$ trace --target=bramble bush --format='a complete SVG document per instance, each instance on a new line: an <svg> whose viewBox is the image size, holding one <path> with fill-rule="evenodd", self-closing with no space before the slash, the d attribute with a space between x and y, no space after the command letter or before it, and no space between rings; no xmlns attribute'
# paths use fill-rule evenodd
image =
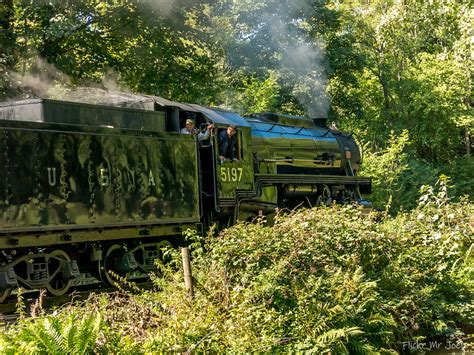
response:
<svg viewBox="0 0 474 355"><path fill-rule="evenodd" d="M446 181L440 181L436 187L423 187L418 206L410 212L400 213L395 217L379 212L366 213L356 206L332 206L278 214L272 226L268 226L262 217L254 223L240 223L214 237L201 238L189 231L188 236L191 242L193 275L195 279L195 298L190 302L183 284L179 251L168 250L172 263L160 265L161 275L153 277L158 291L144 291L139 294L123 293L95 296L78 305L68 305L58 310L56 315L45 315L20 321L0 335L0 352L24 351L34 349L39 352L49 350L38 337L31 336L31 328L38 334L51 331L51 324L63 324L56 327L59 339L66 338L72 323L80 331L80 319L98 318L99 332L90 332L90 340L95 341L94 352L247 352L306 351L340 353L395 353L402 349L401 342L437 338L454 340L463 336L463 327L473 324L474 264L472 255L473 205L465 200L454 203L448 199ZM75 349L73 342L60 350Z"/></svg>

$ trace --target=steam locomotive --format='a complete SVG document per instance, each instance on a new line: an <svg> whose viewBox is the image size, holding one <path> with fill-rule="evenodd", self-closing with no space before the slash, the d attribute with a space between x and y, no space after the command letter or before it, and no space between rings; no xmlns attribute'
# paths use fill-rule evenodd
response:
<svg viewBox="0 0 474 355"><path fill-rule="evenodd" d="M125 105L90 104L42 99L0 103L0 249L0 303L18 288L33 289L46 288L52 295L62 295L72 287L112 284L117 275L133 280L143 280L153 270L156 259L162 258L162 248L176 243L187 228L202 231L215 223L224 226L253 217L260 213L272 214L277 207L313 206L335 202L363 201L360 195L370 193L371 179L357 176L361 161L360 150L351 135L326 128L322 120L269 113L258 113L243 117L228 111L191 104L180 103L153 96L143 96L144 100ZM235 159L222 161L219 157L217 135L231 125L236 126ZM209 123L215 126L212 136L199 141L196 136L181 134L180 130L190 115L203 130Z"/></svg>

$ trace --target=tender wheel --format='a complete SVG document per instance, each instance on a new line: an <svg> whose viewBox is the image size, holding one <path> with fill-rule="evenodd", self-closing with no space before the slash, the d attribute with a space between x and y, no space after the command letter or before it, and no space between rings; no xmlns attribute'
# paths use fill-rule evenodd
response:
<svg viewBox="0 0 474 355"><path fill-rule="evenodd" d="M53 269L51 272L54 276L53 277L46 287L49 293L55 296L59 296L65 294L69 289L71 287L72 281L71 279L66 280L64 279L63 270L64 266L70 262L71 260L69 256L65 251L61 250L55 250L50 253L50 264Z"/></svg>
<svg viewBox="0 0 474 355"><path fill-rule="evenodd" d="M6 288L8 289L0 290L0 303L3 303L10 295L13 289L11 288Z"/></svg>
<svg viewBox="0 0 474 355"><path fill-rule="evenodd" d="M346 203L348 203L356 201L356 195L354 191L354 190L345 189L343 195L343 201Z"/></svg>
<svg viewBox="0 0 474 355"><path fill-rule="evenodd" d="M126 274L128 280L143 281L149 278L149 274L159 272L161 268L157 263L161 264L169 262L170 256L165 254L165 250L168 248L172 248L172 244L168 241L164 240L156 243L139 244L134 248L130 250L119 259L119 263L115 265L117 270L122 274Z"/></svg>
<svg viewBox="0 0 474 355"><path fill-rule="evenodd" d="M327 184L323 186L322 197L322 201L326 206L330 206L332 202L331 191Z"/></svg>
<svg viewBox="0 0 474 355"><path fill-rule="evenodd" d="M117 265L119 261L125 254L125 250L121 245L115 244L108 248L103 256L101 261L99 261L99 274L101 279L106 285L113 286L118 281L111 274L111 272L118 274Z"/></svg>

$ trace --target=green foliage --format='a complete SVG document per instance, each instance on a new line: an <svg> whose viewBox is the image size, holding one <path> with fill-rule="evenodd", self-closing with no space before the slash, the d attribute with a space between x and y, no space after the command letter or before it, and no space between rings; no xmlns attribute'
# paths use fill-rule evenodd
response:
<svg viewBox="0 0 474 355"><path fill-rule="evenodd" d="M455 157L464 153L462 140L465 132L473 133L474 121L472 109L468 108L465 101L470 95L469 78L470 73L465 71L462 65L448 56L431 55L423 53L417 57L417 63L409 69L403 89L406 96L406 104L405 109L407 113L404 119L404 127L409 129L414 140L417 153L422 157L432 162L450 162ZM420 119L413 120L414 116Z"/></svg>
<svg viewBox="0 0 474 355"><path fill-rule="evenodd" d="M420 188L424 185L434 185L442 173L439 167L420 159L409 158L406 163L407 167L399 176L397 185L399 185L398 190L393 191L392 197L393 195L391 210L394 213L401 209L408 210L416 207L418 198L420 197Z"/></svg>
<svg viewBox="0 0 474 355"><path fill-rule="evenodd" d="M452 190L454 196L468 196L472 202L474 198L474 159L470 156L462 156L462 157L455 159L452 163L447 165L445 169L445 174L452 178Z"/></svg>
<svg viewBox="0 0 474 355"><path fill-rule="evenodd" d="M17 333L10 332L6 332L0 342L1 350L10 353L12 348L8 343L15 339L16 351L24 353L74 354L87 354L97 349L96 343L102 326L100 314L89 313L79 317L76 315L47 315L37 320L33 319L23 320L22 326Z"/></svg>
<svg viewBox="0 0 474 355"><path fill-rule="evenodd" d="M472 290L473 285L472 278L473 274L472 241L473 230L472 221L472 205L463 202L459 204L459 208L452 208L447 195L447 183L441 180L437 189L424 186L418 207L411 214L401 214L385 226L392 230L401 229L394 247L386 250L388 255L397 249L405 247L406 251L396 256L393 261L383 272L380 279L387 287L384 292L398 294L390 303L399 310L398 318L407 326L407 331L413 332L420 327L425 327L433 334L454 333L455 324L464 316L464 322L472 323ZM445 324L441 329L439 324Z"/></svg>
<svg viewBox="0 0 474 355"><path fill-rule="evenodd" d="M3 1L0 7L0 48L2 49L0 52L0 97L7 96L14 93L11 92L11 84L12 79L9 70L14 62L14 56L15 38L11 26L13 14L14 14L12 1Z"/></svg>
<svg viewBox="0 0 474 355"><path fill-rule="evenodd" d="M250 77L245 80L246 81L243 85L243 91L236 98L232 105L240 111L245 113L264 112L273 112L278 111L279 98L280 94L280 86L278 82L278 74L274 72L269 72L268 77L261 79L257 77Z"/></svg>
<svg viewBox="0 0 474 355"><path fill-rule="evenodd" d="M98 352L160 353L165 352L260 352L373 353L397 353L404 341L419 341L434 337L455 340L462 336L462 327L473 323L474 263L472 242L474 206L465 200L453 203L448 196L448 183L444 178L434 187L423 187L419 203L412 211L400 213L395 217L375 212L368 214L354 206L332 206L300 211L276 217L274 227L267 226L263 218L252 224L242 223L224 231L217 237L212 236L202 237L190 231L185 234L191 245L195 296L190 302L183 284L179 252L170 248L168 252L170 263L160 265L160 276L154 276L159 292L145 291L137 295L121 293L93 297L79 305L69 305L52 315L22 320L0 336L0 351L11 352L13 348L28 351L74 351L86 348Z"/></svg>
<svg viewBox="0 0 474 355"><path fill-rule="evenodd" d="M420 195L420 189L422 185L434 185L440 175L450 176L451 192L454 197L459 198L465 195L472 200L472 181L474 181L474 166L471 157L465 156L454 159L451 163L435 165L423 160L413 158L413 145L412 134L405 130L399 136L392 132L384 149L375 149L367 143L364 150L364 163L360 172L361 175L372 177L373 191L369 198L374 204L376 208L388 210L393 214L401 210L408 210L416 207L416 202Z"/></svg>
<svg viewBox="0 0 474 355"><path fill-rule="evenodd" d="M409 144L409 136L408 131L404 131L399 137L393 131L385 149L373 152L369 150L365 150L364 162L360 174L372 177L373 188L373 192L370 197L376 207L383 208L386 206L390 209L395 194L399 193L401 188L400 183L400 175L408 169L406 149Z"/></svg>
<svg viewBox="0 0 474 355"><path fill-rule="evenodd" d="M218 71L217 58L212 55L211 44L204 43L200 38L203 34L195 19L198 10L193 2L174 2L176 14L171 15L169 5L127 0L109 2L85 0L70 2L51 1L47 2L35 2L18 0L12 2L13 15L8 18L7 25L13 39L10 60L5 72L13 78L9 85L20 89L24 95L54 96L54 86L98 85L112 89L119 88L169 97L177 100L209 103L219 85L219 80L213 80Z"/></svg>
<svg viewBox="0 0 474 355"><path fill-rule="evenodd" d="M471 93L472 85L472 64L468 58L471 51L467 28L469 3L465 1L454 2L447 0L434 3L420 2L393 2L377 1L367 2L355 0L343 3L341 19L354 39L353 47L365 60L362 70L354 72L357 84L341 85L336 81L331 82L341 95L351 98L341 104L352 103L353 107L359 108L358 114L349 114L340 118L346 127L356 130L374 147L383 147L392 130L400 134L405 128L410 131L413 150L411 159L439 166L451 162L470 151L473 121ZM349 113L347 109L340 108L340 113Z"/></svg>

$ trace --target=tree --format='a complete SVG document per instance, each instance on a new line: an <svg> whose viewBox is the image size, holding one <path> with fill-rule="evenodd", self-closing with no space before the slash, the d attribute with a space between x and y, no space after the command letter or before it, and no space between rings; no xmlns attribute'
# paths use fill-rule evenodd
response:
<svg viewBox="0 0 474 355"><path fill-rule="evenodd" d="M32 87L35 94L45 94L44 86L48 88L59 82L65 85L105 85L108 78L112 78L116 83L134 91L166 96L176 100L209 102L215 88L212 78L215 72L215 62L204 42L198 39L196 26L192 26L192 17L195 10L190 2L176 2L177 9L166 7L161 4L128 0L109 2L87 0L69 1L34 2L23 0L18 0L13 3L14 15L9 22L16 39L15 45L19 53L19 59L13 68L17 73L17 81Z"/></svg>
<svg viewBox="0 0 474 355"><path fill-rule="evenodd" d="M15 38L11 26L12 18L14 13L12 0L2 0L0 3L0 47L3 51L0 54L0 97L10 95L10 77L9 68L11 68L14 62L14 48Z"/></svg>
<svg viewBox="0 0 474 355"><path fill-rule="evenodd" d="M356 40L355 46L365 59L364 70L357 74L358 82L356 87L339 88L358 98L362 105L362 117L357 123L361 131L368 135L375 145L383 145L392 129L398 132L409 126L418 156L433 162L453 160L460 153L459 149L462 143L459 137L463 135L468 142L470 135L468 127L472 122L472 112L470 96L472 73L468 63L466 50L470 47L465 23L468 16L468 2L447 0L434 2L398 1L368 1L348 1L339 7L344 13L344 27ZM443 93L443 89L449 86L449 92ZM429 71L429 76L423 74Z"/></svg>
<svg viewBox="0 0 474 355"><path fill-rule="evenodd" d="M213 28L218 30L211 33L213 39L221 47L224 54L223 71L230 87L236 92L241 93L250 81L264 83L275 74L280 94L273 107L278 111L286 111L286 113L300 113L315 117L327 116L329 108L329 98L326 91L327 75L327 60L324 53L324 44L322 38L315 30L317 21L323 22L327 19L314 14L332 12L326 8L325 2L308 0L288 1L266 1L260 0L255 2L237 1L216 1L210 8ZM241 95L232 95L230 100L224 101L228 106L243 110L245 112L251 111L251 107L247 107L248 101L244 102Z"/></svg>

